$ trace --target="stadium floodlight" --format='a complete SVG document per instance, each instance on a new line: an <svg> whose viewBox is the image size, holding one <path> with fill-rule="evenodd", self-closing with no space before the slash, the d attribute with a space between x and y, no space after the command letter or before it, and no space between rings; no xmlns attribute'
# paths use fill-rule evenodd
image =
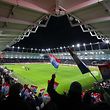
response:
<svg viewBox="0 0 110 110"><path fill-rule="evenodd" d="M25 48L23 46L22 51L22 53ZM28 52L28 49L27 50Z"/></svg>
<svg viewBox="0 0 110 110"><path fill-rule="evenodd" d="M21 49L26 49L24 47Z"/></svg>
<svg viewBox="0 0 110 110"><path fill-rule="evenodd" d="M13 49L16 47L12 46Z"/></svg>
<svg viewBox="0 0 110 110"><path fill-rule="evenodd" d="M13 59L13 56L10 57Z"/></svg>
<svg viewBox="0 0 110 110"><path fill-rule="evenodd" d="M83 42L83 46L86 46L85 42L84 44Z"/></svg>
<svg viewBox="0 0 110 110"><path fill-rule="evenodd" d="M105 40L105 43L108 44L109 42L109 40Z"/></svg>
<svg viewBox="0 0 110 110"><path fill-rule="evenodd" d="M56 50L56 48L53 48L53 50Z"/></svg>
<svg viewBox="0 0 110 110"><path fill-rule="evenodd" d="M79 48L79 52L80 50L80 44L75 45Z"/></svg>
<svg viewBox="0 0 110 110"><path fill-rule="evenodd" d="M103 52L99 51L99 55L100 54Z"/></svg>
<svg viewBox="0 0 110 110"><path fill-rule="evenodd" d="M93 50L92 42L91 44L90 42L91 50Z"/></svg>
<svg viewBox="0 0 110 110"><path fill-rule="evenodd" d="M77 44L78 49L80 46L80 44Z"/></svg>
<svg viewBox="0 0 110 110"><path fill-rule="evenodd" d="M87 52L84 53L87 54Z"/></svg>
<svg viewBox="0 0 110 110"><path fill-rule="evenodd" d="M105 42L107 45L108 50L109 48L109 43L110 43L108 39L106 39Z"/></svg>
<svg viewBox="0 0 110 110"><path fill-rule="evenodd" d="M33 49L34 48L29 49L31 50L31 54L33 50Z"/></svg>
<svg viewBox="0 0 110 110"><path fill-rule="evenodd" d="M94 54L94 52L90 52L90 54Z"/></svg>
<svg viewBox="0 0 110 110"><path fill-rule="evenodd" d="M27 59L29 59L29 56L27 56Z"/></svg>
<svg viewBox="0 0 110 110"><path fill-rule="evenodd" d="M89 58L85 57L86 60Z"/></svg>
<svg viewBox="0 0 110 110"><path fill-rule="evenodd" d="M59 48L62 49L62 47Z"/></svg>
<svg viewBox="0 0 110 110"><path fill-rule="evenodd" d="M74 45L71 46L74 47Z"/></svg>
<svg viewBox="0 0 110 110"><path fill-rule="evenodd" d="M37 48L35 48L35 51L37 51Z"/></svg>
<svg viewBox="0 0 110 110"><path fill-rule="evenodd" d="M102 53L103 54L104 54L103 50Z"/></svg>
<svg viewBox="0 0 110 110"><path fill-rule="evenodd" d="M45 51L43 48L42 51Z"/></svg>
<svg viewBox="0 0 110 110"><path fill-rule="evenodd" d="M86 52L87 48L86 50L86 44L84 42L83 45Z"/></svg>
<svg viewBox="0 0 110 110"><path fill-rule="evenodd" d="M93 59L91 56L90 59Z"/></svg>

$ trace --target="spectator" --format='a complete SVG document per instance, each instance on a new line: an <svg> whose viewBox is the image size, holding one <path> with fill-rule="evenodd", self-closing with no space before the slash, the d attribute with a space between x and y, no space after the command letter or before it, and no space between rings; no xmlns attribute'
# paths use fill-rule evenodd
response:
<svg viewBox="0 0 110 110"><path fill-rule="evenodd" d="M82 87L80 83L76 81L71 83L70 88L67 94L68 95L62 95L56 92L54 88L55 74L54 75L53 73L52 78L49 84L48 85L47 91L49 94L51 98L51 102L52 100L56 105L58 109L59 110L66 110L75 109L80 110L85 109L85 108L82 103L82 97L81 99L82 91Z"/></svg>
<svg viewBox="0 0 110 110"><path fill-rule="evenodd" d="M91 95L93 91L91 90L87 91L86 91L83 97L83 103L85 104L86 108L90 109L91 106L92 108L94 101L94 99Z"/></svg>
<svg viewBox="0 0 110 110"><path fill-rule="evenodd" d="M25 103L24 100L19 96L21 95L19 95L21 90L23 87L20 83L16 83L14 84L10 87L9 94L9 96L5 99L7 100L4 100L1 104L1 108L4 110L9 110L7 109L12 110L31 110L31 108L27 105L26 101Z"/></svg>

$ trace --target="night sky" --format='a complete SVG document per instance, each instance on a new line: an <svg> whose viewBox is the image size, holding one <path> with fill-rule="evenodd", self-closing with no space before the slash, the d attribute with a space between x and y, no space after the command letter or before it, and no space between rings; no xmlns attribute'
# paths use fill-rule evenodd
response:
<svg viewBox="0 0 110 110"><path fill-rule="evenodd" d="M39 27L37 31L35 32L37 33L31 33L29 37L26 37L22 40L13 46L18 46L28 48L54 48L62 46L70 46L74 44L75 46L77 43L84 44L82 43L87 43L87 44L91 42L92 43L98 42L98 39L97 38L92 36L88 33L83 33L80 27L71 27L71 26L68 20L67 16L58 17L54 17L52 16L49 21L47 27L43 28L45 27Z"/></svg>

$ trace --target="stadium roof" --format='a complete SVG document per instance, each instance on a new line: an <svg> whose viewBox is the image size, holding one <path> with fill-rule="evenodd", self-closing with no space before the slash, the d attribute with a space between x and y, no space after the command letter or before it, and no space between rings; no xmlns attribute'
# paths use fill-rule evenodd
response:
<svg viewBox="0 0 110 110"><path fill-rule="evenodd" d="M7 47L5 46L10 46L22 40L26 37L29 37L30 33L35 33L39 26L40 27L46 27L49 21L51 16L55 16L59 17L65 15L67 15L69 21L72 27L81 26L83 32L91 32L89 33L93 36L95 36L99 39L101 39L104 41L109 40L110 32L110 0L63 0L16 0L0 0L0 51L1 51ZM75 20L78 22L73 22L73 20Z"/></svg>

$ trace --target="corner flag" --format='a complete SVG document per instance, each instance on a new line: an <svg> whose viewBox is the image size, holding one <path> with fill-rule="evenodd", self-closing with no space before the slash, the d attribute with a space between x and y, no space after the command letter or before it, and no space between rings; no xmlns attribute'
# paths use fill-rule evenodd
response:
<svg viewBox="0 0 110 110"><path fill-rule="evenodd" d="M88 67L83 63L85 62L83 62L78 58L76 54L72 52L72 50L68 48L68 50L70 54L76 63L83 75L84 74L90 72L91 72Z"/></svg>
<svg viewBox="0 0 110 110"><path fill-rule="evenodd" d="M54 56L55 55L49 54L50 63L56 68L60 67L59 66L59 64L61 61Z"/></svg>

